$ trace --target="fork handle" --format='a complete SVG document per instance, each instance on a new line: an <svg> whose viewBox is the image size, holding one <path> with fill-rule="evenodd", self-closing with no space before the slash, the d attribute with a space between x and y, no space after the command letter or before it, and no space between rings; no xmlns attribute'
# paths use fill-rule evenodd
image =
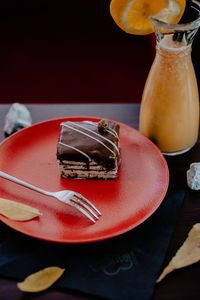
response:
<svg viewBox="0 0 200 300"><path fill-rule="evenodd" d="M31 184L19 179L8 174L4 172L0 171L0 177L2 177L13 182L28 188L38 192L45 195L51 196L51 193L42 189Z"/></svg>

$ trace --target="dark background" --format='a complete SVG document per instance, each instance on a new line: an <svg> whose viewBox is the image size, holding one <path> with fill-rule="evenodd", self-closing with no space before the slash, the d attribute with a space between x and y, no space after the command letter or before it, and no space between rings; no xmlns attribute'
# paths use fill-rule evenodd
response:
<svg viewBox="0 0 200 300"><path fill-rule="evenodd" d="M61 102L65 103L74 102L140 102L145 81L153 60L154 50L152 35L146 36L135 36L127 34L117 27L110 15L109 8L110 0L59 0L55 1L49 0L22 0L20 1L8 1L0 5L0 102L7 103L16 101L21 102ZM199 78L199 51L196 38L193 48L193 56L195 56L195 67Z"/></svg>

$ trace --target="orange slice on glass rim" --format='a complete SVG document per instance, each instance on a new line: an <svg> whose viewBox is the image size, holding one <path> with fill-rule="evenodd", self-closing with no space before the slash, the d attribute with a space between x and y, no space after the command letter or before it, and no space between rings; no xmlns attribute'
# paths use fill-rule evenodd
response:
<svg viewBox="0 0 200 300"><path fill-rule="evenodd" d="M149 17L153 17L165 22L173 24L177 24L181 18L184 12L186 4L186 0L111 0L110 7L110 12L112 17L118 26L123 30L128 33L138 35L142 35L149 34L155 31L152 23Z"/></svg>

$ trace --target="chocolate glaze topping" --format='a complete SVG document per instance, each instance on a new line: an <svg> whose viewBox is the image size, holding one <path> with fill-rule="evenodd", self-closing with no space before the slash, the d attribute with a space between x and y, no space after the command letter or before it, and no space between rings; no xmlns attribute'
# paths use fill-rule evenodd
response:
<svg viewBox="0 0 200 300"><path fill-rule="evenodd" d="M57 157L60 161L64 160L81 162L85 162L88 166L91 159L99 164L104 166L108 170L113 169L115 166L116 160L119 161L118 135L119 135L119 125L115 123L109 123L109 127L106 131L99 132L98 127L98 123L88 121L84 122L72 122L68 121L61 124L61 129L57 149Z"/></svg>

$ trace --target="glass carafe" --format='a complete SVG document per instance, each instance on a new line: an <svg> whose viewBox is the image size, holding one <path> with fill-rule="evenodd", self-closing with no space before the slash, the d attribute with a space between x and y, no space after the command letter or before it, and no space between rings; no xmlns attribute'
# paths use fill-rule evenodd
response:
<svg viewBox="0 0 200 300"><path fill-rule="evenodd" d="M156 38L156 55L145 85L141 102L139 130L156 144L164 154L173 155L184 153L192 147L197 142L199 127L199 96L197 82L191 58L191 48L194 36L200 25L199 13L196 19L189 23L173 25L151 18L155 26ZM199 11L199 5L197 4L195 9Z"/></svg>

